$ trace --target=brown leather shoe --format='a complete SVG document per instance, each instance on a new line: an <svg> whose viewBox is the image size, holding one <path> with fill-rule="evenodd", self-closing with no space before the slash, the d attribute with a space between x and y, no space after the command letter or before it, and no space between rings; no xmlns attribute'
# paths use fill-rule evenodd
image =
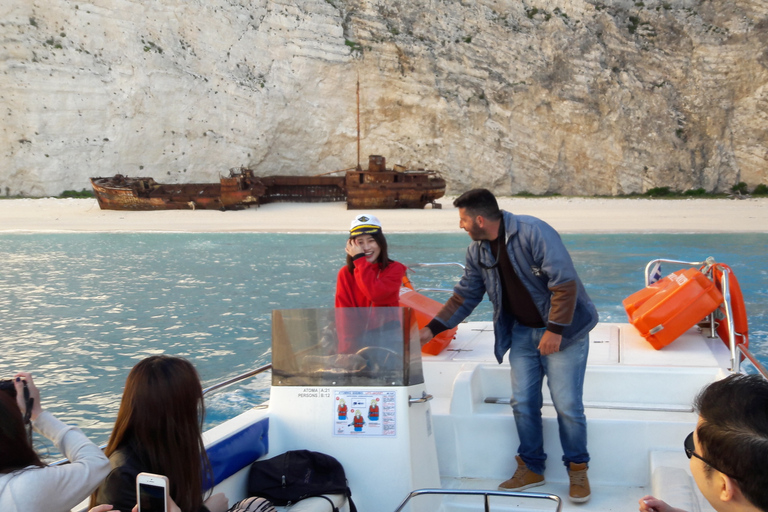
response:
<svg viewBox="0 0 768 512"><path fill-rule="evenodd" d="M498 490L505 491L519 491L533 487L543 485L545 482L544 476L529 470L519 455L515 457L518 464L515 474L509 479L499 485Z"/></svg>
<svg viewBox="0 0 768 512"><path fill-rule="evenodd" d="M575 503L584 503L588 501L591 495L590 487L587 474L587 464L585 463L576 464L572 462L569 465L569 477L570 481L569 496L571 501Z"/></svg>

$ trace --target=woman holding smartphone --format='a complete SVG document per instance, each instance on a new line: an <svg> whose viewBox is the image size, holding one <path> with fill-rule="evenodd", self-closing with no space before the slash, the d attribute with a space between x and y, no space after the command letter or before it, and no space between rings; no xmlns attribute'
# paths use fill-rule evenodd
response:
<svg viewBox="0 0 768 512"><path fill-rule="evenodd" d="M99 484L110 470L106 455L77 428L63 423L41 407L40 394L29 373L17 373L14 378L15 400L9 392L0 391L0 509L4 512L27 512L36 510L57 511L68 511L84 500ZM43 463L31 444L31 436L24 426L28 423L42 435L54 442L57 448L70 460L70 464L51 467Z"/></svg>
<svg viewBox="0 0 768 512"><path fill-rule="evenodd" d="M105 451L112 469L104 482L93 495L90 506L109 503L117 510L130 512L137 503L136 476L143 472L167 476L170 498L184 512L208 511L213 512L226 512L229 502L222 492L203 500L202 481L204 472L210 476L211 471L202 440L202 427L204 408L202 388L198 374L193 365L183 358L164 355L150 356L136 364L128 375L116 422Z"/></svg>

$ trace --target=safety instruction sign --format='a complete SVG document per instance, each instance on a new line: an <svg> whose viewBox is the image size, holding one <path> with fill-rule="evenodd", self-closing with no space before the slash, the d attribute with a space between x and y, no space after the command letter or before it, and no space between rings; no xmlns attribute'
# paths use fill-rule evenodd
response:
<svg viewBox="0 0 768 512"><path fill-rule="evenodd" d="M395 391L367 391L335 390L334 395L334 436L396 436L396 418Z"/></svg>

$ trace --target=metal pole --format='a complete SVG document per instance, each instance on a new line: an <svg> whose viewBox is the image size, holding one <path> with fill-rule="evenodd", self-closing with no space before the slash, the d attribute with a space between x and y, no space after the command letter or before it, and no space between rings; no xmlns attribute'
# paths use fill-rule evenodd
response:
<svg viewBox="0 0 768 512"><path fill-rule="evenodd" d="M360 159L360 102L359 79L359 75L358 73L357 82L357 94L356 92L357 100L357 165L356 170L361 172Z"/></svg>

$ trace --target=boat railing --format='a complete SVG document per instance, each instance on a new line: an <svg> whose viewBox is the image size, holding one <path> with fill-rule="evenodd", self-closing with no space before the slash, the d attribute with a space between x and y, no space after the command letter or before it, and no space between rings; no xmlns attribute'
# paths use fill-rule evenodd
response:
<svg viewBox="0 0 768 512"><path fill-rule="evenodd" d="M463 264L456 262L437 262L433 263L421 263L409 264L408 267L410 270L414 270L421 268L431 268L453 266L460 267L462 271L466 268ZM420 292L441 292L452 293L454 289L438 288L425 288L421 287L419 288L415 288L415 291Z"/></svg>
<svg viewBox="0 0 768 512"><path fill-rule="evenodd" d="M737 347L739 351L755 368L760 375L768 381L768 371L756 358L748 349L747 347L740 343Z"/></svg>
<svg viewBox="0 0 768 512"><path fill-rule="evenodd" d="M552 494L525 492L509 491L487 490L479 490L443 489L419 489L411 492L394 512L398 512L402 511L408 502L413 498L426 495L437 495L444 496L457 495L482 496L484 500L484 512L490 512L490 504L489 497L494 496L512 498L518 498L548 500L555 502L556 506L556 512L561 512L562 508L562 501L559 496Z"/></svg>
<svg viewBox="0 0 768 512"><path fill-rule="evenodd" d="M210 393L257 375L266 371L272 369L272 364L267 364L262 366L218 383L203 389L203 395Z"/></svg>
<svg viewBox="0 0 768 512"><path fill-rule="evenodd" d="M768 379L768 373L765 369L743 343L737 343L732 310L730 286L730 270L727 266L718 264L713 257L708 257L705 261L695 262L667 259L658 259L652 260L645 266L645 286L651 286L651 275L657 264L668 263L687 265L693 267L701 267L702 272L714 282L713 269L717 268L721 273L720 287L723 297L723 303L729 336L727 342L730 353L730 371L734 373L741 372L741 354L753 364L756 369L764 378ZM709 338L717 338L715 311L708 316Z"/></svg>

